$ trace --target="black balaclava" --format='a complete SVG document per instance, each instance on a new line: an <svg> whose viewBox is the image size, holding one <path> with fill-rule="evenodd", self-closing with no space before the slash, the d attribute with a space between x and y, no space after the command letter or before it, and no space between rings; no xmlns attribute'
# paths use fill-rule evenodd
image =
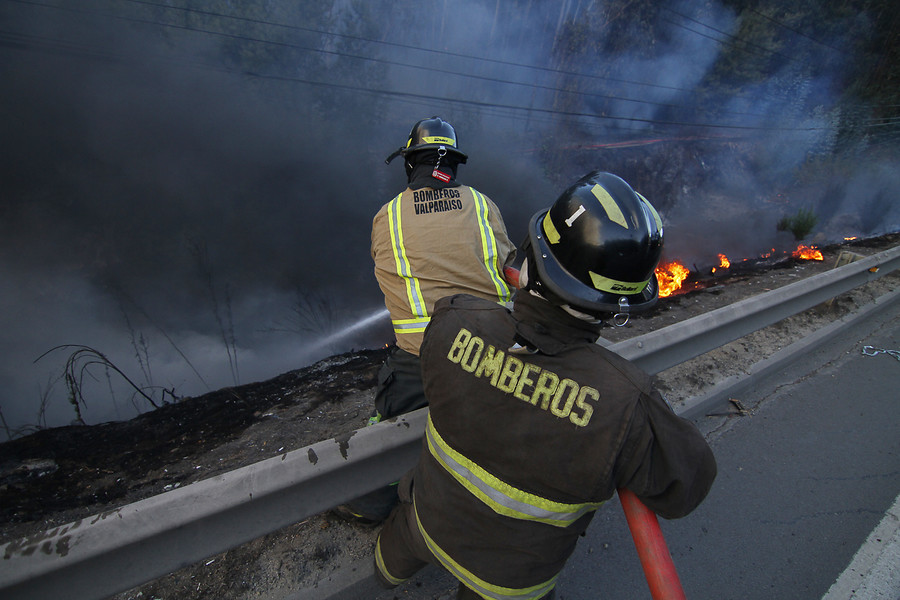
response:
<svg viewBox="0 0 900 600"><path fill-rule="evenodd" d="M410 189L420 189L426 187L438 189L448 187L457 187L461 184L456 182L457 170L460 160L452 152L440 157L437 150L430 149L407 154L404 164ZM447 182L432 176L437 164L440 171L450 177Z"/></svg>

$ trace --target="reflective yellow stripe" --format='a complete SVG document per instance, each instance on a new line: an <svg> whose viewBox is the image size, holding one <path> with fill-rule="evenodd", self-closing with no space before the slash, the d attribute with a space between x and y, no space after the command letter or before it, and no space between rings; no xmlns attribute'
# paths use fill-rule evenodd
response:
<svg viewBox="0 0 900 600"><path fill-rule="evenodd" d="M601 185L597 184L591 190L593 195L597 198L610 220L624 228L629 229L627 221L620 207L608 192Z"/></svg>
<svg viewBox="0 0 900 600"><path fill-rule="evenodd" d="M408 579L401 579L394 576L388 571L384 563L380 545L380 535L379 535L376 542L375 555L375 559L376 565L381 574L392 584L399 585Z"/></svg>
<svg viewBox="0 0 900 600"><path fill-rule="evenodd" d="M417 511L414 498L413 507L418 527L428 548L443 566L460 581L485 598L492 600L538 600L547 594L554 588L558 575L543 583L526 588L509 588L491 584L478 577L453 559L429 536L422 524Z"/></svg>
<svg viewBox="0 0 900 600"><path fill-rule="evenodd" d="M659 230L661 233L663 230L663 224L661 218L656 210L650 202L643 196L639 193L636 192L639 198L645 203L647 207L650 211Z"/></svg>
<svg viewBox="0 0 900 600"><path fill-rule="evenodd" d="M430 321L430 317L423 317L421 318L392 320L393 328L396 334L420 333L424 331Z"/></svg>
<svg viewBox="0 0 900 600"><path fill-rule="evenodd" d="M549 210L542 221L544 233L547 240L550 244L558 244L561 238L550 216Z"/></svg>
<svg viewBox="0 0 900 600"><path fill-rule="evenodd" d="M515 519L539 522L558 527L567 527L586 514L599 508L603 503L572 504L556 502L521 490L499 479L448 445L435 428L429 413L425 434L430 453L465 489L497 513Z"/></svg>
<svg viewBox="0 0 900 600"><path fill-rule="evenodd" d="M427 307L421 291L418 279L412 276L411 267L403 243L403 238L401 216L401 193L391 201L388 212L389 218L389 227L394 257L398 275L405 282L409 304L412 314L421 317L427 317Z"/></svg>
<svg viewBox="0 0 900 600"><path fill-rule="evenodd" d="M600 275L592 271L587 271L595 288L601 291L617 294L635 294L640 292L645 289L649 282L649 279L642 282L625 282L608 278Z"/></svg>
<svg viewBox="0 0 900 600"><path fill-rule="evenodd" d="M433 144L444 144L449 145L455 147L456 141L452 138L441 136L424 136L422 139L422 143Z"/></svg>
<svg viewBox="0 0 900 600"><path fill-rule="evenodd" d="M502 266L498 264L498 252L496 240L489 221L489 208L483 195L476 190L472 189L482 242L482 249L485 266L494 284L499 300L503 302L511 300L511 291L500 271Z"/></svg>

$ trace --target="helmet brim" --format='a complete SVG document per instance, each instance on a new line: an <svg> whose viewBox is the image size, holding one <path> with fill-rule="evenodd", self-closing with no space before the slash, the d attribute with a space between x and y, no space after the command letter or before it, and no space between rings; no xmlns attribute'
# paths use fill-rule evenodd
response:
<svg viewBox="0 0 900 600"><path fill-rule="evenodd" d="M548 210L543 210L534 215L529 222L528 239L532 247L531 257L533 264L529 263L529 269L534 268L536 272L536 289L540 292L542 286L563 303L592 314L599 313L629 313L646 311L654 306L658 299L658 283L655 276L651 277L646 287L638 294L615 294L598 290L576 278L557 261L541 229L541 223ZM621 302L623 298L628 302Z"/></svg>
<svg viewBox="0 0 900 600"><path fill-rule="evenodd" d="M468 158L467 154L466 154L451 146L444 144L421 144L416 146L401 149L401 153L405 158L412 154L424 151L433 150L438 150L443 147L448 153L456 157L459 163L465 164Z"/></svg>

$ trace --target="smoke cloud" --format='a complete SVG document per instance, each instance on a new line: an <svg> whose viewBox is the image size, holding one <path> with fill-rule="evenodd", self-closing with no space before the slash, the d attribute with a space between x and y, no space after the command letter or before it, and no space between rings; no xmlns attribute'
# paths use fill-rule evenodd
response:
<svg viewBox="0 0 900 600"><path fill-rule="evenodd" d="M599 45L589 35L604 3L514 3L509 7L478 0L428 7L406 0L394 3L389 14L364 3L290 3L266 10L268 3L91 1L33 3L22 0L0 6L0 115L0 309L0 408L9 429L67 424L75 416L60 377L72 346L90 346L160 399L163 388L183 397L267 378L350 348L377 347L393 341L369 255L370 221L381 205L406 186L399 160L386 167L384 157L403 144L413 122L437 114L452 122L470 159L458 176L499 204L513 241L521 241L529 218L585 172L601 168L621 175L659 207L667 224L667 255L697 261L723 251L748 257L778 244L775 222L786 213L808 205L819 213L821 242L847 235L874 235L900 228L897 204L888 193L899 182L894 162L870 156L863 168L806 182L794 179L797 167L834 150L840 86L847 65L825 52L816 64L787 64L737 93L716 92L709 78L724 48L712 31L737 32L740 18L725 7L707 9L702 27L678 15L690 11L674 2L651 32L621 26ZM148 408L115 374L97 365L83 372L88 423L127 418ZM626 41L653 34L655 46L642 53ZM577 39L588 50L564 48Z"/></svg>

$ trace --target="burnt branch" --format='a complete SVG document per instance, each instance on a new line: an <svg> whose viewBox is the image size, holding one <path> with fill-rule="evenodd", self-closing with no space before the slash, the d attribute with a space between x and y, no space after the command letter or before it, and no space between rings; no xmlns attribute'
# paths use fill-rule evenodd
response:
<svg viewBox="0 0 900 600"><path fill-rule="evenodd" d="M109 370L121 377L134 391L135 395L141 396L155 408L159 408L159 404L101 352L93 348L82 345L66 344L52 348L37 358L34 362L37 362L54 351L65 349L74 349L69 356L64 367L63 377L68 391L68 398L73 407L78 421L84 423L81 408L87 406L83 391L85 378L88 377L96 381L97 379L91 372L92 367L100 366L105 369L108 377Z"/></svg>

